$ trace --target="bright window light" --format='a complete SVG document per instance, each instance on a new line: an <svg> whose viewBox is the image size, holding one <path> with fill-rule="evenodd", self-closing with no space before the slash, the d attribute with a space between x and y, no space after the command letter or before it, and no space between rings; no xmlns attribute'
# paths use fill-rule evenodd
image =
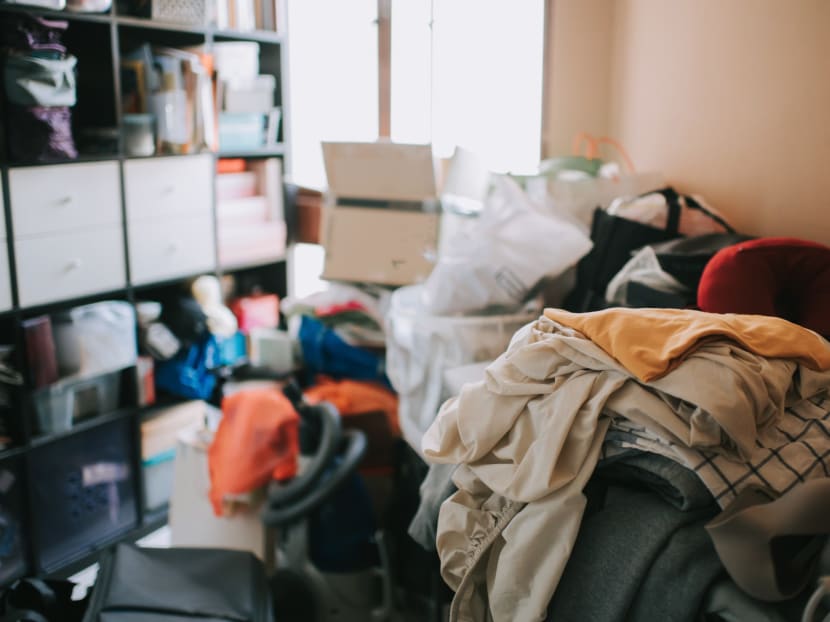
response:
<svg viewBox="0 0 830 622"><path fill-rule="evenodd" d="M291 182L319 189L325 188L326 180L320 141L373 141L378 136L378 81L377 0L288 0L289 59L289 96L291 132Z"/></svg>

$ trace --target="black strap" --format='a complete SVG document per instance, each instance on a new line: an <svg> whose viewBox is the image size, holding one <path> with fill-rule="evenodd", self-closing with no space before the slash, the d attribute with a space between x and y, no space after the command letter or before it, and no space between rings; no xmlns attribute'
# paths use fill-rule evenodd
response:
<svg viewBox="0 0 830 622"><path fill-rule="evenodd" d="M668 212L665 230L673 236L679 235L679 225L681 213L681 207L678 194L671 186L657 191L660 194L665 198Z"/></svg>
<svg viewBox="0 0 830 622"><path fill-rule="evenodd" d="M701 211L723 227L727 233L735 233L735 230L724 220L719 216L713 213L702 205L691 196L684 196L684 199L688 207Z"/></svg>

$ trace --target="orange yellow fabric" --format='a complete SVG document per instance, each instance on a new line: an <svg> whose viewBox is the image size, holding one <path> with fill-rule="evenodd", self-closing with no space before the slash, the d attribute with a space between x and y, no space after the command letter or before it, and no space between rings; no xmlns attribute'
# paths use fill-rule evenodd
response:
<svg viewBox="0 0 830 622"><path fill-rule="evenodd" d="M713 338L726 338L736 342L755 354L768 358L786 358L795 360L816 371L830 370L830 343L816 333L781 318L757 315L717 314L685 309L650 309L614 308L586 313L574 313L548 307L543 313L547 318L578 331L612 357L639 379L646 382L659 378L671 371L690 353L703 343Z"/></svg>
<svg viewBox="0 0 830 622"><path fill-rule="evenodd" d="M326 401L334 405L342 416L346 417L353 414L359 414L377 411L385 412L390 428L395 435L400 436L400 429L398 415L398 398L394 393L375 383L350 380L335 380L322 376L317 378L317 384L304 391L305 398L310 404L315 404L321 401Z"/></svg>
<svg viewBox="0 0 830 622"><path fill-rule="evenodd" d="M298 466L299 444L298 431L299 417L290 401L280 392L274 389L256 389L237 392L223 399L222 404L223 416L208 451L208 464L211 483L209 497L216 515L221 517L227 495L236 495L249 492L265 485L272 479L284 480L296 475Z"/></svg>

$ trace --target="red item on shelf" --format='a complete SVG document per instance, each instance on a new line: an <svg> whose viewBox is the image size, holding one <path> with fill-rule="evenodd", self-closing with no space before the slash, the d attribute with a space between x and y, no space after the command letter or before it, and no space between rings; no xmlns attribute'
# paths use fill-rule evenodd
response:
<svg viewBox="0 0 830 622"><path fill-rule="evenodd" d="M230 306L231 310L237 318L239 330L245 334L249 333L252 328L276 328L279 324L279 297L275 294L259 294L239 298L233 301Z"/></svg>
<svg viewBox="0 0 830 622"><path fill-rule="evenodd" d="M220 158L217 163L217 173L221 174L224 173L233 173L244 172L246 169L246 164L244 159L238 158Z"/></svg>

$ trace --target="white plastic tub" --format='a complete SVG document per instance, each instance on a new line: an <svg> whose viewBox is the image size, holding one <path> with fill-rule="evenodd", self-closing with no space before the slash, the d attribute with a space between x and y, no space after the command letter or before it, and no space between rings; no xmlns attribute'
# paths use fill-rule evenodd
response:
<svg viewBox="0 0 830 622"><path fill-rule="evenodd" d="M434 420L441 405L450 396L445 385L445 372L454 368L494 360L505 351L514 333L525 324L538 318L542 307L541 300L534 300L514 312L488 315L469 315L435 316L426 311L422 302L422 285L401 287L393 293L386 319L386 372L399 397L399 419L404 438L420 454L421 437Z"/></svg>

